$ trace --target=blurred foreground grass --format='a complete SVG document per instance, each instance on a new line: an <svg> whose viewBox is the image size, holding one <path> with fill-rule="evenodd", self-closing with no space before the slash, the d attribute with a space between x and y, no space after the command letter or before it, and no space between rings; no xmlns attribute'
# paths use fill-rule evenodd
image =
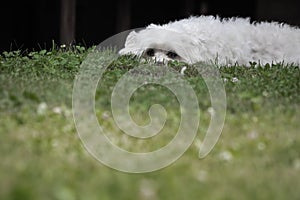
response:
<svg viewBox="0 0 300 200"><path fill-rule="evenodd" d="M69 50L63 49L25 53L17 52L5 52L0 57L0 153L1 157L0 172L0 199L54 199L61 200L84 199L92 200L97 199L196 199L299 199L300 195L300 125L300 69L296 66L274 65L245 67L241 66L220 67L220 72L225 86L227 98L227 114L224 128L219 141L211 153L203 160L198 159L198 151L209 122L210 101L205 82L192 70L187 70L184 77L194 89L198 97L201 114L199 131L196 139L187 152L176 162L167 168L147 174L127 174L108 168L97 161L87 153L77 135L72 114L72 94L73 80L82 62L92 49L87 50L82 47L75 47ZM147 113L153 99L164 105L168 113L168 121L162 135L146 141L124 137L114 124L110 108L110 95L115 84L122 75L138 64L137 60L130 57L121 57L107 69L96 94L96 112L100 123L106 128L109 138L116 144L126 149L138 152L145 152L156 149L168 143L180 119L177 101L165 88L153 85L138 89L131 101L130 113L137 123L145 124L149 121ZM169 65L180 72L181 63L174 63Z"/></svg>

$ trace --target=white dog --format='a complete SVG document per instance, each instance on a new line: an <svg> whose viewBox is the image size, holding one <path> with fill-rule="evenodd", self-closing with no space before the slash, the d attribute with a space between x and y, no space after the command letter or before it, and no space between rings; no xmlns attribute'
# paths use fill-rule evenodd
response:
<svg viewBox="0 0 300 200"><path fill-rule="evenodd" d="M161 62L172 60L179 60L190 64L202 61L206 62L211 61L220 65L231 65L236 64L245 65L249 65L249 62L256 62L261 64L282 62L289 63L300 64L300 29L284 24L280 24L275 22L269 23L265 22L259 23L250 23L250 19L238 18L220 19L219 17L207 16L202 16L198 17L192 17L162 25L156 25L152 24L138 32L132 31L127 37L124 48L120 50L119 54L134 54L140 56L155 58L156 61Z"/></svg>

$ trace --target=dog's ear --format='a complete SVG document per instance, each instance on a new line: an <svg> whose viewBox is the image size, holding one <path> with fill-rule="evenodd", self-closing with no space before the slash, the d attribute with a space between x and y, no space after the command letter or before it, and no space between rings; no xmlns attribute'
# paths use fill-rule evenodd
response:
<svg viewBox="0 0 300 200"><path fill-rule="evenodd" d="M126 40L125 45L125 49L127 46L131 46L131 45L136 43L137 37L137 33L134 31L133 31L129 33Z"/></svg>
<svg viewBox="0 0 300 200"><path fill-rule="evenodd" d="M136 46L137 42L137 34L138 36L137 32L133 31L129 33L126 39L125 43L125 47L119 51L119 54L123 55L126 54L136 54L137 52Z"/></svg>

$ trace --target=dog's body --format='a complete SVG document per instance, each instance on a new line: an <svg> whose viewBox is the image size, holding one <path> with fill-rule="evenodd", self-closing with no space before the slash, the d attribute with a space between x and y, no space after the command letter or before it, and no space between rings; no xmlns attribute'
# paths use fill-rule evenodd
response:
<svg viewBox="0 0 300 200"><path fill-rule="evenodd" d="M124 48L120 50L120 54L134 54L140 56L153 57L159 61L164 60L178 60L186 62L190 64L203 61L206 62L214 62L220 65L230 65L234 64L247 65L251 62L256 62L261 64L282 62L289 63L300 64L300 29L284 24L280 24L275 22L269 23L265 22L259 23L250 23L250 19L239 18L219 19L221 18L210 16L202 16L198 17L192 17L162 25L157 25L151 24L143 30L138 32L133 31L128 35Z"/></svg>

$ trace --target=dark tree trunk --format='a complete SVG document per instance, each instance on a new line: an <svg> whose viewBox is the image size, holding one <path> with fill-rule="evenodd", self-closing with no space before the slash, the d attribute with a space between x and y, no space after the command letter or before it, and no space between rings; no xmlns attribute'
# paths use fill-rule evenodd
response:
<svg viewBox="0 0 300 200"><path fill-rule="evenodd" d="M117 2L116 27L116 32L118 33L122 31L124 31L130 29L131 21L131 14L130 16L131 10L131 0L118 0Z"/></svg>
<svg viewBox="0 0 300 200"><path fill-rule="evenodd" d="M183 14L186 18L187 17L193 14L195 10L195 1L193 0L184 0L183 3L184 3L183 10Z"/></svg>
<svg viewBox="0 0 300 200"><path fill-rule="evenodd" d="M75 30L76 10L76 0L61 0L61 10L60 29L60 43L62 44L71 45L75 40Z"/></svg>

